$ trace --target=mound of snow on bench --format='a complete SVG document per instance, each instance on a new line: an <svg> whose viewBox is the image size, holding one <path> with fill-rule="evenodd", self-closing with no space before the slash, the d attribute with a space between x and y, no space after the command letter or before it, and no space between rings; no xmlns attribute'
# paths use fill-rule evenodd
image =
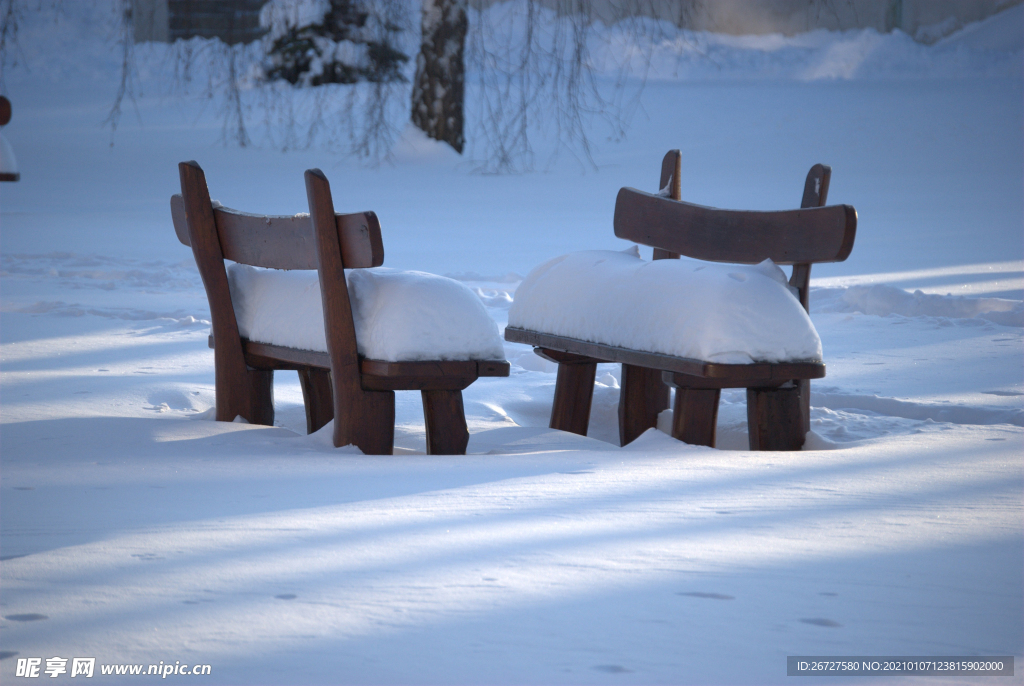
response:
<svg viewBox="0 0 1024 686"><path fill-rule="evenodd" d="M509 314L509 326L608 345L717 363L738 364L769 362L821 361L821 341L812 323L789 286L784 272L769 260L753 266L666 259L648 262L641 259L636 248L625 251L584 251L556 257L534 269L517 289Z"/></svg>
<svg viewBox="0 0 1024 686"><path fill-rule="evenodd" d="M370 269L345 270L351 300L359 354L368 358L387 361L504 359L504 349L497 327L474 292L458 281L422 272L402 271L382 267ZM253 341L301 349L327 352L320 287L317 272L304 270L286 271L230 263L228 270L230 291L241 336Z"/></svg>

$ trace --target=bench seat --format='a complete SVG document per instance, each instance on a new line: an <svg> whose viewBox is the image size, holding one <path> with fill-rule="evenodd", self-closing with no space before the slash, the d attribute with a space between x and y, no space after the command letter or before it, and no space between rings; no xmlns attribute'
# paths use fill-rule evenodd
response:
<svg viewBox="0 0 1024 686"><path fill-rule="evenodd" d="M625 251L591 250L561 256L536 267L519 286L509 313L509 327L635 351L689 360L681 367L666 360L661 369L689 370L693 361L735 365L790 362L822 362L821 340L782 270L768 260L758 265L717 264L692 260L642 260L635 248Z"/></svg>
<svg viewBox="0 0 1024 686"><path fill-rule="evenodd" d="M643 261L632 252L588 251L554 259L532 272L517 290L504 336L507 341L531 345L540 356L559 365L550 427L583 435L587 435L597 363L621 363L620 441L624 446L657 421L657 413L669 407L668 387L676 388L671 435L687 443L714 447L720 389L747 388L748 424L751 450L799 449L808 430L802 385L825 376L820 340L809 317L775 265L708 265L678 260ZM589 290L564 286L584 284L601 272L619 272L612 280ZM582 265L588 277L577 273Z"/></svg>
<svg viewBox="0 0 1024 686"><path fill-rule="evenodd" d="M693 377L692 381L706 388L745 388L753 384L765 387L777 386L796 378L810 379L823 378L825 374L825 365L820 362L761 363L741 364L717 363L619 347L513 327L507 327L505 332L507 341L530 345L543 352L544 357L551 359L555 351L604 363L611 362L658 370L674 375ZM566 361L572 358L563 356Z"/></svg>
<svg viewBox="0 0 1024 686"><path fill-rule="evenodd" d="M359 354L363 358L387 362L404 362L428 360L504 360L504 349L497 326L473 291L459 281L427 273L379 267L346 271ZM316 271L265 269L242 264L228 266L229 285L240 336L250 341L282 347L326 353L327 349L319 278Z"/></svg>

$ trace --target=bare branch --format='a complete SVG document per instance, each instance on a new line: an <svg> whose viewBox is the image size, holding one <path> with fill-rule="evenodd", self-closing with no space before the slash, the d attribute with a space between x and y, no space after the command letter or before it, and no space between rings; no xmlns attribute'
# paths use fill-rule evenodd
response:
<svg viewBox="0 0 1024 686"><path fill-rule="evenodd" d="M111 129L111 135L110 146L114 146L114 136L122 113L121 108L125 97L129 98L141 123L135 96L137 73L134 54L134 26L133 9L131 0L118 0L115 6L115 11L117 15L117 43L121 56L121 69L119 85L112 107L103 125L109 125Z"/></svg>
<svg viewBox="0 0 1024 686"><path fill-rule="evenodd" d="M34 7L29 7L29 0L0 0L0 93L6 92L5 72L7 66L18 66L20 56L22 63L26 60L18 40L19 22L23 20L26 12L30 11L41 12L48 10L52 12L55 22L63 15L63 0L36 0ZM29 69L26 62L25 67Z"/></svg>
<svg viewBox="0 0 1024 686"><path fill-rule="evenodd" d="M471 25L468 54L480 114L473 129L482 151L474 147L480 171L503 173L529 170L535 162L531 136L545 136L544 125L552 127L555 138L549 165L562 153L570 154L585 168L596 169L590 122L596 117L608 126L614 139L624 136L642 91L651 54L648 48L640 80L627 78L632 67L628 61L619 65L615 83L602 85L591 52L591 45L598 37L591 3L581 0L558 0L542 4L534 0L528 0L504 7L485 7L477 0ZM636 42L643 45L638 32Z"/></svg>
<svg viewBox="0 0 1024 686"><path fill-rule="evenodd" d="M20 0L0 0L0 92L6 92L4 76L8 63L15 67L18 63L18 55L22 54L17 38L19 22L23 16L23 9Z"/></svg>

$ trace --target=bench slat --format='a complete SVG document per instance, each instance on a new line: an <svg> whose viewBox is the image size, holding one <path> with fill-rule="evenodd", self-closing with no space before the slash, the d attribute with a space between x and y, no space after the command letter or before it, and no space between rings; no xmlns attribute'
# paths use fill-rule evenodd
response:
<svg viewBox="0 0 1024 686"><path fill-rule="evenodd" d="M173 194L170 200L172 219L175 232L178 239L182 244L191 247L186 218L186 213L184 205L184 200L182 194Z"/></svg>
<svg viewBox="0 0 1024 686"><path fill-rule="evenodd" d="M317 263L312 224L308 215L292 216L271 216L253 215L222 207L214 207L214 214L224 258L240 263L267 268L317 270ZM335 214L346 268L363 268L382 266L384 255L380 223L374 211L350 214ZM171 212L176 234L181 244L190 245L183 198L177 194L171 197Z"/></svg>
<svg viewBox="0 0 1024 686"><path fill-rule="evenodd" d="M781 211L740 211L711 208L675 200L629 188L622 188L617 197L614 216L614 230L617 237L706 261L755 264L769 258L777 264L836 262L845 260L852 250L858 215L852 206L840 205Z"/></svg>
<svg viewBox="0 0 1024 686"><path fill-rule="evenodd" d="M250 341L243 338L241 342L246 361L249 366L259 369L297 369L310 367L330 370L330 360L327 352L305 350ZM210 340L210 348L214 347L211 335Z"/></svg>
<svg viewBox="0 0 1024 686"><path fill-rule="evenodd" d="M350 214L336 214L336 222L345 268L369 268L382 266L384 261L384 250L380 223L375 213L370 211Z"/></svg>
<svg viewBox="0 0 1024 686"><path fill-rule="evenodd" d="M694 377L691 381L702 386L711 388L746 387L752 382L769 384L803 378L822 378L826 375L824 363L806 362L737 364L721 364L655 353L638 351L512 327L506 327L505 332L506 340L552 350L558 350L594 358L599 361L629 364Z"/></svg>
<svg viewBox="0 0 1024 686"><path fill-rule="evenodd" d="M436 377L455 376L496 376L501 377L508 376L510 372L510 364L506 361L480 361L474 360L460 361L452 361L448 360L436 361L391 362L379 360L363 359L361 363L362 374L385 377L424 376Z"/></svg>
<svg viewBox="0 0 1024 686"><path fill-rule="evenodd" d="M316 254L311 222L308 216L266 216L250 215L221 207L214 207L214 215L225 259L244 264L279 269L317 270Z"/></svg>
<svg viewBox="0 0 1024 686"><path fill-rule="evenodd" d="M440 360L392 362L362 358L359 363L362 375L392 378L423 377L439 378L444 377L507 377L510 373L510 364L506 361L474 360L458 361ZM326 352L306 350L268 344L241 339L248 365L260 369L296 369L309 367L330 369L330 359ZM209 336L208 344L213 349L213 337Z"/></svg>

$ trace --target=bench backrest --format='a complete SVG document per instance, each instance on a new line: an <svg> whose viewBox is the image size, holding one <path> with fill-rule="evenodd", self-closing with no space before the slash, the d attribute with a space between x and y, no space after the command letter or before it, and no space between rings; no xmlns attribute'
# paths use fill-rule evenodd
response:
<svg viewBox="0 0 1024 686"><path fill-rule="evenodd" d="M769 258L779 265L844 261L852 251L857 215L852 207L845 205L778 211L745 211L723 210L677 201L629 188L622 188L618 195L615 214L615 232L616 236L690 257L708 261L755 264Z"/></svg>
<svg viewBox="0 0 1024 686"><path fill-rule="evenodd" d="M308 213L289 216L254 215L211 204L214 223L224 259L248 265L288 270L293 269L316 270L317 262L313 226ZM346 268L361 268L382 266L384 253L380 223L373 211L350 214L336 214L335 219ZM176 235L182 244L191 246L184 199L180 193L171 197L171 211ZM194 161L181 164L195 165Z"/></svg>
<svg viewBox="0 0 1024 686"><path fill-rule="evenodd" d="M631 188L622 188L617 195L614 217L614 230L616 236L655 248L655 259L681 256L710 261L755 264L767 259L781 265L793 265L792 285L800 290L800 300L806 309L810 264L844 261L851 252L856 232L857 212L849 205L825 206L831 171L830 167L819 164L813 166L807 175L800 209L777 211L723 210L680 201L680 151L672 150L663 159L659 194L648 193Z"/></svg>
<svg viewBox="0 0 1024 686"><path fill-rule="evenodd" d="M614 217L615 236L700 260L755 264L769 258L779 265L844 261L852 251L858 215L850 205L820 206L805 206L801 209L778 211L748 211L711 208L629 188L619 190ZM827 168L816 164L808 176L808 183L817 186L822 199L827 193ZM665 159L678 156L678 151L673 151ZM672 186L678 188L678 182L673 179Z"/></svg>

